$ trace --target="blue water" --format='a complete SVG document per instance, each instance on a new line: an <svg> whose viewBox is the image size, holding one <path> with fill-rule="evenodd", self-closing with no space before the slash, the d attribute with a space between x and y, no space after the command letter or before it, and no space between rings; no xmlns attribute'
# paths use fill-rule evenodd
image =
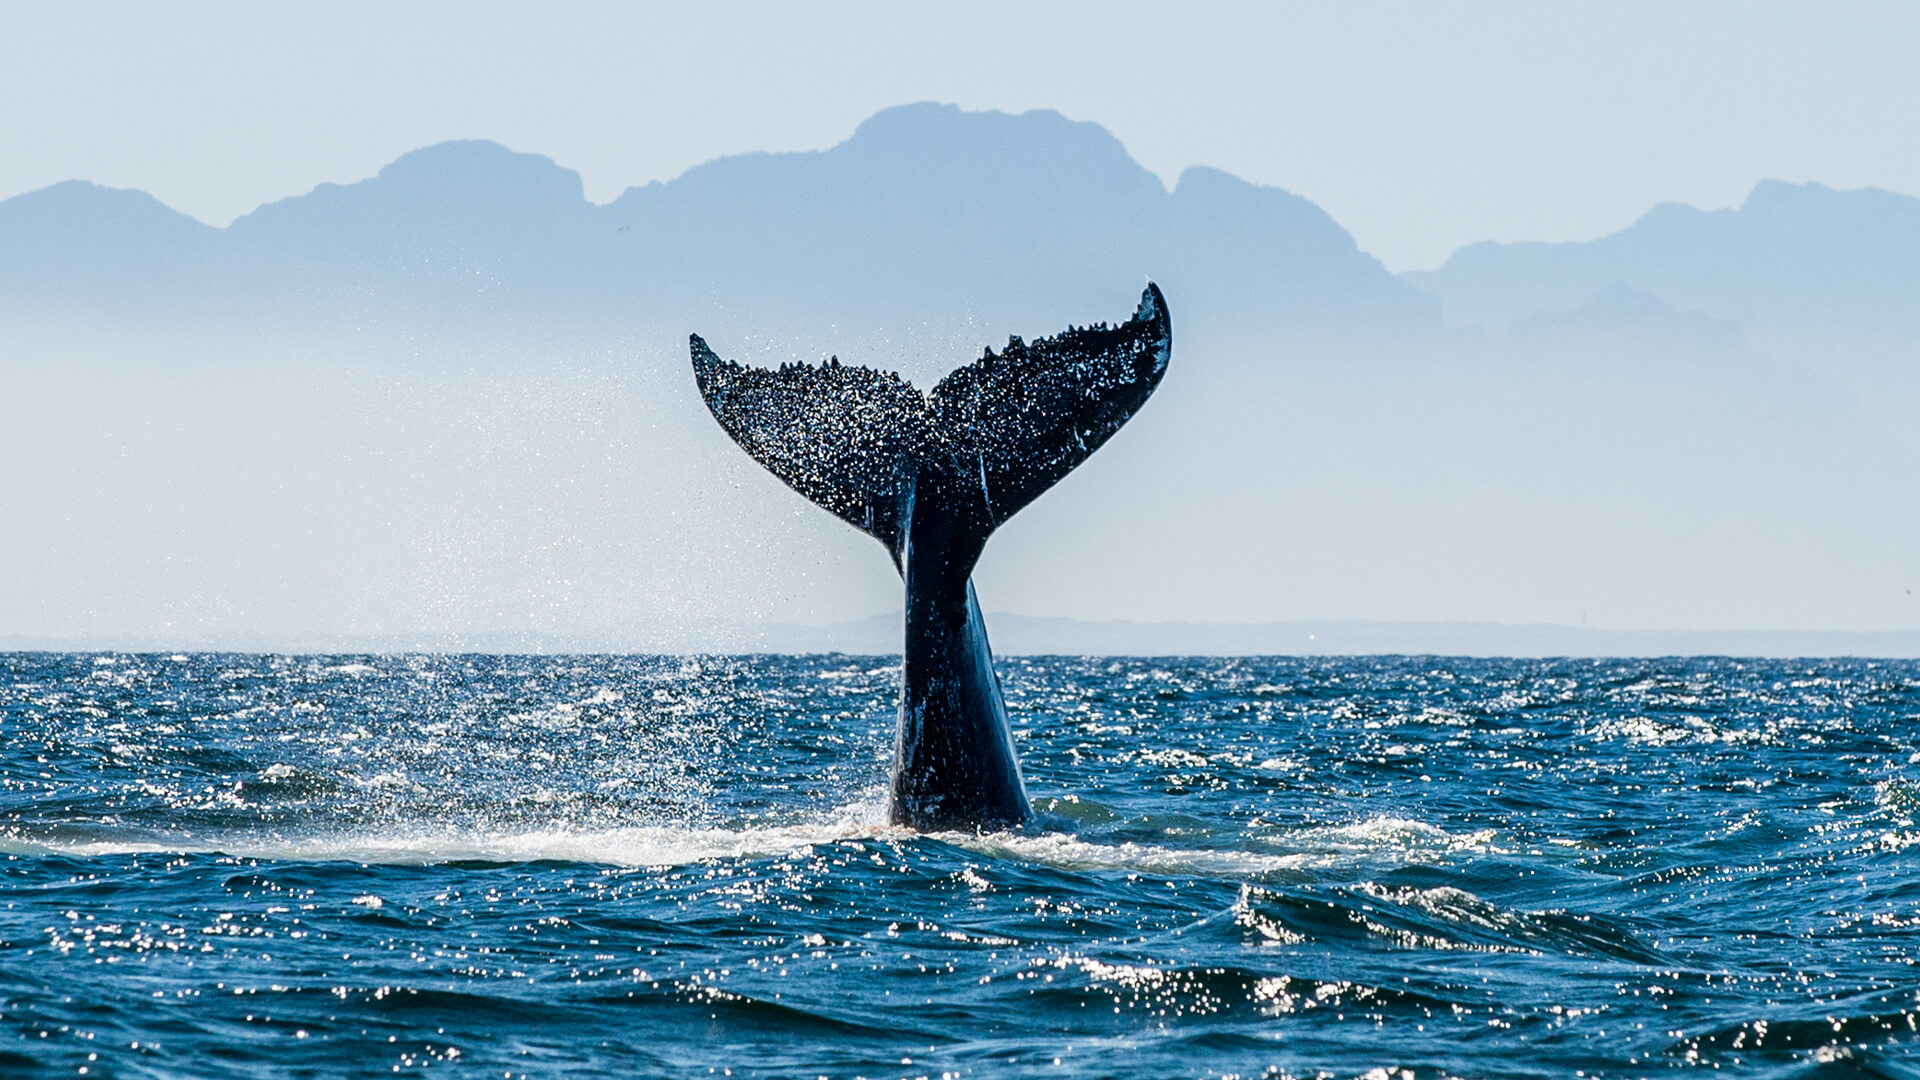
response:
<svg viewBox="0 0 1920 1080"><path fill-rule="evenodd" d="M885 658L309 657L13 654L0 668L0 1076L189 1077L1075 1076L1640 1076L1703 1068L1766 1076L1920 1076L1920 664L1843 661L1492 661L1451 659L1005 660L1001 668L1041 826L1016 835L914 835L883 824L897 664Z"/></svg>

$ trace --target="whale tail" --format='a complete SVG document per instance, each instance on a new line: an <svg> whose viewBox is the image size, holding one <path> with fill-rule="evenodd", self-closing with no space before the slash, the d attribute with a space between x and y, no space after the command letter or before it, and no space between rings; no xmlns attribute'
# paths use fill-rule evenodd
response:
<svg viewBox="0 0 1920 1080"><path fill-rule="evenodd" d="M789 364L773 371L720 360L697 335L691 338L693 366L703 397L721 426L746 452L790 487L885 544L902 576L906 592L900 715L889 814L893 822L921 829L1017 825L1030 811L980 610L970 582L971 570L992 531L1073 469L1116 432L1148 398L1164 374L1171 348L1170 320L1160 290L1149 284L1132 319L1119 327L1091 326L1028 343L1018 339L945 377L926 396L894 374L829 361L823 365Z"/></svg>
<svg viewBox="0 0 1920 1080"><path fill-rule="evenodd" d="M704 400L722 427L748 454L793 489L883 543L900 563L914 504L940 488L945 514L983 544L987 535L1071 471L1116 432L1149 397L1165 372L1171 349L1170 317L1159 289L1149 282L1133 317L1123 325L1076 328L1028 343L1015 336L998 355L990 347L980 359L947 375L926 396L895 374L829 361L764 369L721 360L697 334L690 341L694 372Z"/></svg>

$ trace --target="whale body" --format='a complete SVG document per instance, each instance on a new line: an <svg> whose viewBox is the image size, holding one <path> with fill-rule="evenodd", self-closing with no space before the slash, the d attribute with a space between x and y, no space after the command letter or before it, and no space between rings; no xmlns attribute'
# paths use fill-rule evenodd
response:
<svg viewBox="0 0 1920 1080"><path fill-rule="evenodd" d="M829 361L765 369L721 360L697 334L689 338L693 369L703 398L717 421L739 446L791 488L884 544L903 580L906 595L901 698L889 803L890 821L917 829L982 829L1020 825L1032 814L970 574L992 532L1093 453L1143 405L1164 374L1171 352L1171 320L1159 289L1149 282L1133 317L1121 326L1091 325L1027 343L1015 336L998 355L989 347L978 361L951 372L926 395L894 373Z"/></svg>

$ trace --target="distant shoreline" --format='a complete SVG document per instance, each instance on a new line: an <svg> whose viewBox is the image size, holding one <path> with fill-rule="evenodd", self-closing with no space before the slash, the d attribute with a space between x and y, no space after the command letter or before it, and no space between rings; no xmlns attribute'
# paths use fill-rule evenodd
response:
<svg viewBox="0 0 1920 1080"><path fill-rule="evenodd" d="M1003 655L1162 656L1307 656L1418 655L1501 658L1721 656L1779 659L1809 658L1920 659L1920 630L1860 631L1730 630L1616 630L1544 624L1314 620L1257 623L1100 621L991 613L987 618L996 653ZM0 652L229 652L267 654L466 653L529 654L795 655L825 653L886 656L899 653L898 616L883 615L828 625L702 623L667 631L662 629L563 633L496 631L357 634L264 632L194 635L103 634L82 636L0 635Z"/></svg>

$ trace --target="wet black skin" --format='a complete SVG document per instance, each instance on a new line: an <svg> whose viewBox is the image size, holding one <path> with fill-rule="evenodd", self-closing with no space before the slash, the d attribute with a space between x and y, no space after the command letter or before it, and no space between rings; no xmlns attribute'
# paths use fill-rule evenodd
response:
<svg viewBox="0 0 1920 1080"><path fill-rule="evenodd" d="M991 532L1096 450L1143 404L1163 376L1172 344L1165 298L1149 283L1134 318L1119 327L1080 327L1028 344L1015 337L1006 347L950 374L926 396L893 374L838 363L757 369L720 360L697 335L690 339L695 375L710 410L735 442L789 486L884 544L903 580L905 600L901 699L888 815L893 823L923 830L984 830L1019 826L1032 816L971 575Z"/></svg>
<svg viewBox="0 0 1920 1080"><path fill-rule="evenodd" d="M891 822L924 830L1008 827L1022 824L1031 813L986 632L969 575L985 543L971 514L956 514L953 507L978 504L977 482L970 500L960 480L946 469L924 469L910 490L899 565L906 593L901 700L889 808Z"/></svg>

